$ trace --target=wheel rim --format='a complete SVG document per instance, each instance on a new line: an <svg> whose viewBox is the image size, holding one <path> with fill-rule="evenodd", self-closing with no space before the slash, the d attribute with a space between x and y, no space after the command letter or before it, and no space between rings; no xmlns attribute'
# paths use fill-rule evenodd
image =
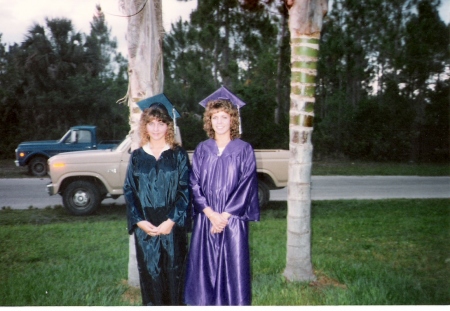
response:
<svg viewBox="0 0 450 311"><path fill-rule="evenodd" d="M83 190L79 190L75 192L73 196L73 200L74 204L78 207L85 207L88 205L89 201L89 196L87 192Z"/></svg>
<svg viewBox="0 0 450 311"><path fill-rule="evenodd" d="M45 169L44 164L40 163L36 163L33 168L36 173L42 173L44 170Z"/></svg>

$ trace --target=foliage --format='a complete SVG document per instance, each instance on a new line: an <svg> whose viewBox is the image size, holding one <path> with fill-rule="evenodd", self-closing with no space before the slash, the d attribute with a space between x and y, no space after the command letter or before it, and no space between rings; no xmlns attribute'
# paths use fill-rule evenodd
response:
<svg viewBox="0 0 450 311"><path fill-rule="evenodd" d="M449 128L448 91L450 84L448 73L450 66L447 49L449 44L448 27L441 21L437 11L440 1L430 0L374 0L362 1L336 0L330 13L325 21L321 44L316 111L317 119L314 137L316 148L316 156L322 157L339 154L352 159L361 159L391 161L448 161L450 153L448 142Z"/></svg>
<svg viewBox="0 0 450 311"><path fill-rule="evenodd" d="M0 127L2 138L0 145L0 158L12 158L17 145L23 141L58 139L72 126L82 124L97 125L100 139L122 139L128 131L127 120L128 108L114 103L127 92L127 80L124 74L126 63L122 55L116 53L116 42L109 38L110 33L100 6L98 6L92 22L90 35L86 35L75 31L70 20L63 18L45 19L45 25L34 23L29 29L22 44L9 45L8 49L2 44L0 50L0 113L2 120Z"/></svg>
<svg viewBox="0 0 450 311"><path fill-rule="evenodd" d="M324 21L320 49L313 139L316 159L342 158L372 161L423 162L450 161L448 93L450 82L448 71L450 67L447 48L449 44L448 27L441 21L437 11L440 0L371 0L365 1L335 0L328 16ZM243 137L257 148L288 148L288 127L290 59L289 35L286 29L287 13L283 1L261 1L253 0L239 1L210 0L199 2L198 9L192 13L190 22L177 22L165 39L165 90L173 96L179 108L201 116L202 108L196 104L221 84L226 85L247 102L241 113L244 132ZM184 137L198 137L187 128Z"/></svg>
<svg viewBox="0 0 450 311"><path fill-rule="evenodd" d="M438 15L439 0L334 0L330 11L324 22L320 45L313 139L315 160L332 159L397 162L450 162L450 129L448 97L450 88L448 47L449 43L448 28ZM241 109L243 137L256 148L288 148L288 115L290 104L290 50L286 7L282 0L205 0L200 1L189 22L176 21L164 38L164 91L183 115L179 121L185 147L192 149L205 137L200 120L204 109L197 103L223 84L228 87L248 104ZM127 61L116 49L116 42L112 40L104 15L98 6L89 34L77 33L69 19L47 19L44 25L32 23L22 43L8 46L0 44L0 158L11 158L18 142L41 139L59 139L70 126L82 123L98 125L102 139L121 139L128 131L128 108L114 103L127 92Z"/></svg>
<svg viewBox="0 0 450 311"><path fill-rule="evenodd" d="M241 109L243 137L256 148L288 148L287 118L277 124L273 122L278 90L285 93L283 101L288 101L289 91L286 87L288 79L283 84L277 83L278 47L278 30L277 23L263 7L253 6L251 11L244 8L238 1L208 0L199 2L198 7L191 15L190 23L179 21L172 25L172 31L167 34L164 42L165 72L165 91L180 109L191 114L203 115L203 108L197 104L221 85L225 85L248 104ZM183 131L184 140L200 136L190 134L190 127ZM285 67L288 68L288 57L284 55ZM195 145L200 141L194 141L189 143Z"/></svg>
<svg viewBox="0 0 450 311"><path fill-rule="evenodd" d="M303 305L449 305L448 282L450 275L447 262L449 231L448 217L450 212L448 199L401 200L362 200L316 201L312 203L312 258L318 281L307 283L290 283L285 281L281 274L285 264L285 243L279 243L286 237L286 202L271 202L263 208L260 222L251 224L250 235L252 271L253 305L268 306ZM0 306L121 306L140 305L140 293L129 288L126 284L128 241L125 206L105 205L93 215L84 217L69 215L62 207L24 210L0 210Z"/></svg>

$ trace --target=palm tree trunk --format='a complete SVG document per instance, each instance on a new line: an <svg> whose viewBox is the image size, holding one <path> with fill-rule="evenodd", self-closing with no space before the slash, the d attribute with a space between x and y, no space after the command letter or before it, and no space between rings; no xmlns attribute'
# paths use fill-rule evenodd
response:
<svg viewBox="0 0 450 311"><path fill-rule="evenodd" d="M139 100L161 93L163 90L163 66L162 43L163 37L162 8L161 0L119 0L119 5L122 10L128 17L127 39L129 68L128 67L129 82L127 95L130 112L129 125L130 123L130 130L129 134L132 140L131 150L139 148L140 144L139 123L141 111L137 104ZM134 236L130 234L129 248L128 281L129 285L139 287L139 277L137 267Z"/></svg>
<svg viewBox="0 0 450 311"><path fill-rule="evenodd" d="M320 33L322 25L322 20L327 11L328 0L286 0L289 10L289 26L291 37L291 99L289 131L290 135L290 147L288 197L287 234L287 248L286 267L283 275L290 281L310 281L315 279L311 259L311 194L310 190L313 146L311 140L313 128L314 110L317 67Z"/></svg>

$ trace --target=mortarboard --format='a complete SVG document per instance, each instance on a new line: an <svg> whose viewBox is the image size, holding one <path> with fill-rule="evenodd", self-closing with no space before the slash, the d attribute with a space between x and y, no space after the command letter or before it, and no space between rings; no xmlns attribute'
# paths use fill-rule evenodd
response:
<svg viewBox="0 0 450 311"><path fill-rule="evenodd" d="M148 98L147 98L138 102L137 103L137 104L142 111L154 105L160 104L161 105L167 110L169 115L175 123L176 121L175 119L180 117L180 115L173 105L163 92L159 94Z"/></svg>
<svg viewBox="0 0 450 311"><path fill-rule="evenodd" d="M247 104L244 102L234 94L225 87L221 86L220 88L201 101L199 104L206 108L206 106L208 102L213 100L222 99L230 101L233 105L237 107L238 109L243 106Z"/></svg>
<svg viewBox="0 0 450 311"><path fill-rule="evenodd" d="M242 134L241 120L240 115L240 108L247 104L243 101L224 86L221 86L221 87L204 99L198 103L202 106L206 108L207 105L210 101L219 99L226 100L230 101L233 105L237 107L238 111L239 119L239 133Z"/></svg>

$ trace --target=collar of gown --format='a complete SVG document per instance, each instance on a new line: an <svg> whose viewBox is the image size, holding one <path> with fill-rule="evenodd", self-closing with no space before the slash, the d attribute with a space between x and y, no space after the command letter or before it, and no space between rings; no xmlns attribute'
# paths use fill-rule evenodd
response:
<svg viewBox="0 0 450 311"><path fill-rule="evenodd" d="M237 152L241 149L242 145L242 141L238 138L231 140L225 147L221 154L219 155L219 149L214 139L210 138L210 139L206 140L205 143L206 148L210 150L208 151L218 156L223 156Z"/></svg>
<svg viewBox="0 0 450 311"><path fill-rule="evenodd" d="M149 144L147 144L143 146L143 150L147 153L155 157L156 159L156 157L153 153L151 149ZM162 150L160 154L160 155L165 151L171 148L170 147L167 143Z"/></svg>

